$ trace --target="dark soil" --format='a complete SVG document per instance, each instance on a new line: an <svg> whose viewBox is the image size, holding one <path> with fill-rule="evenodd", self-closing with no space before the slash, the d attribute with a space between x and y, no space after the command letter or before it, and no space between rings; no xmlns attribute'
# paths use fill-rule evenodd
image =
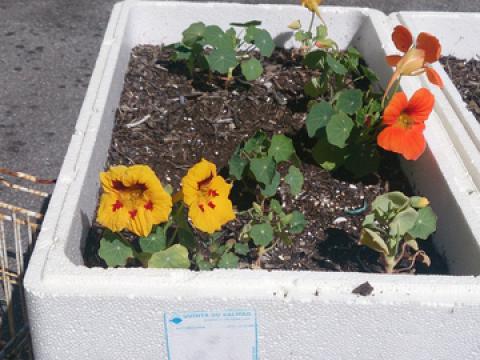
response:
<svg viewBox="0 0 480 360"><path fill-rule="evenodd" d="M116 118L116 122L107 166L122 164L148 164L154 169L164 184L168 183L177 188L189 168L204 157L224 170L237 145L260 129L270 134L281 132L293 137L298 153L310 145L303 128L308 102L303 93L303 86L310 74L290 52L277 50L267 65L264 76L251 85L235 80L225 90L225 81L219 78L209 82L206 78L193 81L182 66L170 63L168 51L156 46L143 45L133 50ZM361 180L353 180L344 174L332 174L307 160L301 168L305 177L304 191L294 200L287 195L286 189L281 189L281 199L287 211L298 209L306 215L308 225L303 234L296 236L294 245L279 244L262 258L262 267L266 269L380 272L377 253L357 245L363 215L349 217L344 210L358 208L371 203L376 196L388 191L399 190L411 195L408 182L401 171L396 157L387 154L379 174ZM428 269L418 264L416 272L447 273L447 267L429 240L421 243L432 260L432 266ZM102 262L97 255L100 229L94 225L86 252L86 263L90 266L101 266ZM223 241L237 238L245 219L239 219L225 226L222 237ZM254 259L244 258L240 267L251 267ZM145 121L133 127L140 120Z"/></svg>
<svg viewBox="0 0 480 360"><path fill-rule="evenodd" d="M452 56L448 56L446 57L442 57L440 60L446 71L459 91L468 108L480 123L480 60L471 59L469 61L456 58Z"/></svg>

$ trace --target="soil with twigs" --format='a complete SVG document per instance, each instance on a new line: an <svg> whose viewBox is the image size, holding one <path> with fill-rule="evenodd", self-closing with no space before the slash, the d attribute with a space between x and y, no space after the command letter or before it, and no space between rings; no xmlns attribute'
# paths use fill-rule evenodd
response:
<svg viewBox="0 0 480 360"><path fill-rule="evenodd" d="M357 216L349 216L345 210L358 209L370 204L377 195L397 189L411 195L411 190L395 156L387 154L379 173L357 181L342 173L328 173L311 160L308 150L313 144L304 130L308 101L303 92L303 86L312 74L301 65L301 61L290 51L276 50L266 64L263 76L251 84L237 78L227 85L221 77L210 79L198 73L192 79L183 65L169 61L169 51L158 46L142 45L133 49L116 119L107 167L113 165L149 164L165 184L170 184L178 191L181 180L189 168L203 158L215 163L223 175L228 175L227 164L237 145L260 129L269 134L283 133L293 138L297 151L303 160L302 169L305 179L304 191L295 198L290 197L286 188L281 188L280 199L288 212L297 209L305 214L308 224L303 234L297 236L291 245L280 243L262 257L261 267L267 269L381 272L377 253L357 244L361 226L365 212ZM433 261L429 269L419 264L416 270L421 273L447 273L446 265L429 240L420 242ZM92 229L85 255L88 266L105 266L97 254L101 230L96 224ZM247 219L240 217L224 227L222 241L236 239ZM231 196L241 211L246 199L239 200L238 190L235 185ZM241 259L240 268L252 267L256 259L246 257ZM284 177L288 166L280 170Z"/></svg>
<svg viewBox="0 0 480 360"><path fill-rule="evenodd" d="M452 56L442 57L440 60L446 71L459 91L468 108L480 123L480 54L477 59L466 60L458 59Z"/></svg>

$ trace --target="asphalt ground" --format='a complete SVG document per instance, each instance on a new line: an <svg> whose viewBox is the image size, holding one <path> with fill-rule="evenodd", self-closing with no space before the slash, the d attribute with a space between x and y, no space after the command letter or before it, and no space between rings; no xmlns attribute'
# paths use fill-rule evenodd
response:
<svg viewBox="0 0 480 360"><path fill-rule="evenodd" d="M0 0L0 166L37 175L46 178L53 178L57 176L70 140L90 77L114 0ZM359 6L375 8L387 13L403 10L465 11L480 11L480 0L402 0L326 0L325 5ZM0 189L0 200L12 202L38 211L43 204L28 197L7 194ZM296 1L263 1L274 3L296 3ZM245 4L257 1L246 0Z"/></svg>

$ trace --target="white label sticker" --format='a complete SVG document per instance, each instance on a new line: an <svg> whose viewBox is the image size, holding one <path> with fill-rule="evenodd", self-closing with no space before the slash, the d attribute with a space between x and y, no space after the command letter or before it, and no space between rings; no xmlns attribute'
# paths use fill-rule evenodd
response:
<svg viewBox="0 0 480 360"><path fill-rule="evenodd" d="M249 310L224 310L222 311L204 311L169 313L165 313L164 319L168 357L169 360L258 360L257 328L255 311Z"/></svg>

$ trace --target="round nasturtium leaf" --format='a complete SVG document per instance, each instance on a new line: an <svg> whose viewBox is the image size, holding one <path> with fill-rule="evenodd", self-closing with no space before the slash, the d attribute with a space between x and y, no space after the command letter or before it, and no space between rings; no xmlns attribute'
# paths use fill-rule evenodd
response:
<svg viewBox="0 0 480 360"><path fill-rule="evenodd" d="M255 33L254 31L253 39L256 46L259 50L261 55L267 57L271 56L275 47L275 45L271 36L269 32L265 30L261 29L256 29Z"/></svg>
<svg viewBox="0 0 480 360"><path fill-rule="evenodd" d="M291 156L295 153L295 148L294 148L292 140L286 136L282 134L277 134L272 137L271 144L268 153L269 156L274 158L277 163L289 160Z"/></svg>
<svg viewBox="0 0 480 360"><path fill-rule="evenodd" d="M159 252L153 253L148 263L148 267L153 268L190 268L190 261L188 255L188 250L183 246L179 244L175 244L165 250Z"/></svg>
<svg viewBox="0 0 480 360"><path fill-rule="evenodd" d="M353 121L344 113L339 113L332 116L326 127L326 132L329 143L336 146L343 149L346 145L346 141L349 137L354 125Z"/></svg>
<svg viewBox="0 0 480 360"><path fill-rule="evenodd" d="M250 160L250 169L258 182L262 183L266 185L270 184L275 174L275 162L270 156L265 158L258 158Z"/></svg>
<svg viewBox="0 0 480 360"><path fill-rule="evenodd" d="M273 230L272 226L268 223L264 223L260 224L257 224L253 225L250 231L250 236L253 240L254 244L258 246L264 246L264 247L270 244L273 240L274 233Z"/></svg>
<svg viewBox="0 0 480 360"><path fill-rule="evenodd" d="M108 231L104 235L100 241L100 247L98 253L100 257L104 260L108 267L125 266L129 258L132 258L134 254L132 248L120 240L117 235Z"/></svg>
<svg viewBox="0 0 480 360"><path fill-rule="evenodd" d="M307 222L305 218L304 214L297 210L295 210L289 215L291 215L291 219L289 224L290 226L290 230L289 228L290 233L297 234L299 234L303 232Z"/></svg>
<svg viewBox="0 0 480 360"><path fill-rule="evenodd" d="M285 182L289 185L290 189L290 191L294 196L298 195L301 191L303 186L304 181L304 177L302 173L297 167L293 165L289 167L288 173L285 178Z"/></svg>
<svg viewBox="0 0 480 360"><path fill-rule="evenodd" d="M200 22L199 22L191 24L182 34L183 34L183 43L188 46L191 46L198 40L203 36L206 27L204 23Z"/></svg>
<svg viewBox="0 0 480 360"><path fill-rule="evenodd" d="M358 89L349 89L341 92L338 99L336 103L336 107L338 110L350 115L356 113L360 109L362 105L363 95L362 91Z"/></svg>
<svg viewBox="0 0 480 360"><path fill-rule="evenodd" d="M280 184L281 176L279 172L275 170L275 173L270 184L266 184L265 187L261 188L261 194L266 198L274 196L277 192L278 188Z"/></svg>
<svg viewBox="0 0 480 360"><path fill-rule="evenodd" d="M218 267L221 268L227 269L232 268L236 268L238 267L239 259L235 254L231 252L226 252L228 253L223 254L218 263Z"/></svg>
<svg viewBox="0 0 480 360"><path fill-rule="evenodd" d="M237 62L236 54L234 50L230 48L221 48L213 50L207 57L207 60L211 70L216 71L222 74L227 74L230 68L235 68L238 64L238 60Z"/></svg>
<svg viewBox="0 0 480 360"><path fill-rule="evenodd" d="M332 71L337 74L340 75L344 75L347 73L347 69L338 61L331 55L329 54L327 54L326 60L327 58L327 63Z"/></svg>
<svg viewBox="0 0 480 360"><path fill-rule="evenodd" d="M234 45L231 39L219 26L215 25L211 25L206 27L203 36L206 43L218 49L223 48L229 48L233 49Z"/></svg>
<svg viewBox="0 0 480 360"><path fill-rule="evenodd" d="M409 232L410 235L415 238L425 240L434 232L436 231L437 217L433 211L431 207L426 207L418 210L418 217L416 222L413 228Z"/></svg>
<svg viewBox="0 0 480 360"><path fill-rule="evenodd" d="M157 226L154 232L146 237L140 237L139 244L143 252L152 253L164 250L166 248L167 244L166 236L164 230L161 226Z"/></svg>
<svg viewBox="0 0 480 360"><path fill-rule="evenodd" d="M334 112L333 108L327 101L323 101L314 104L310 110L307 116L306 121L306 126L309 137L314 137L317 131L327 125Z"/></svg>
<svg viewBox="0 0 480 360"><path fill-rule="evenodd" d="M262 65L258 59L254 58L250 58L250 59L241 63L241 69L242 73L247 81L252 81L258 78L262 75L263 71L263 69Z"/></svg>

